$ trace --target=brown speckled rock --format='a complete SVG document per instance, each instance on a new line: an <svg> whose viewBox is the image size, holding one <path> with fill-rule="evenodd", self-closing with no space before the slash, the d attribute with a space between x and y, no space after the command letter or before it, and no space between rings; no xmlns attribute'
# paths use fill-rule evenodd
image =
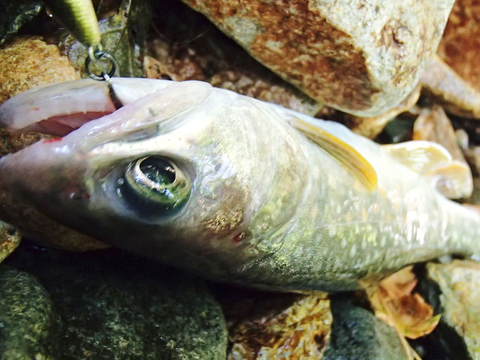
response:
<svg viewBox="0 0 480 360"><path fill-rule="evenodd" d="M60 54L58 47L54 45L49 45L39 38L19 38L8 46L0 50L0 104L9 98L33 87L66 81L79 79L79 75L71 65L66 57Z"/></svg>
<svg viewBox="0 0 480 360"><path fill-rule="evenodd" d="M233 38L258 60L315 99L338 109L361 116L376 116L399 104L416 86L424 63L436 50L454 0L429 1L425 0L388 1L374 0L337 1L305 0L276 1L260 0L184 0L188 5L204 14L226 33Z"/></svg>
<svg viewBox="0 0 480 360"><path fill-rule="evenodd" d="M146 77L152 78L171 79L176 81L193 80L199 80L208 82L214 86L230 90L265 101L276 103L306 114L315 115L323 106L281 79L250 56L237 44L220 31L203 16L186 5L175 0L164 0L155 3L154 22L155 28L148 43L148 50L149 56L144 57L144 65Z"/></svg>
<svg viewBox="0 0 480 360"><path fill-rule="evenodd" d="M423 72L421 80L424 92L433 97L435 102L442 105L448 112L458 116L469 118L480 118L480 91L476 90L471 84L461 77L450 67L437 56L432 56L427 65L428 71Z"/></svg>
<svg viewBox="0 0 480 360"><path fill-rule="evenodd" d="M453 8L443 37L439 47L439 54L449 66L474 87L480 91L480 70L479 66L480 60L480 18L478 15L480 12L480 2L477 0L457 0Z"/></svg>

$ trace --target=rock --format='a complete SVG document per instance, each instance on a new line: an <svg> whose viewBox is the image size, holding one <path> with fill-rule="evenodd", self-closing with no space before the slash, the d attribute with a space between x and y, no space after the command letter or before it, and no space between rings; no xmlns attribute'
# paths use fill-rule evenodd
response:
<svg viewBox="0 0 480 360"><path fill-rule="evenodd" d="M4 222L0 221L0 263L11 253L15 250L20 243L21 239L21 235L19 231L14 227Z"/></svg>
<svg viewBox="0 0 480 360"><path fill-rule="evenodd" d="M58 318L54 311L54 306L46 290L33 276L2 264L0 270L0 359L7 360L50 360L57 359L58 349Z"/></svg>
<svg viewBox="0 0 480 360"><path fill-rule="evenodd" d="M457 74L480 92L480 70L478 66L480 62L480 25L480 19L478 15L480 11L480 3L475 0L457 0L452 10L442 39L438 51L440 56Z"/></svg>
<svg viewBox="0 0 480 360"><path fill-rule="evenodd" d="M353 304L350 299L339 297L332 299L332 306L333 322L330 342L325 353L324 360L344 360L348 359L363 360L385 359L394 360L410 359L407 354L395 329L384 323L370 312Z"/></svg>
<svg viewBox="0 0 480 360"><path fill-rule="evenodd" d="M330 303L325 294L302 296L293 294L266 293L234 289L227 291L229 299L223 298L222 304L224 308L229 325L230 350L228 360L249 359L320 359L326 347L329 338L332 319L330 309Z"/></svg>
<svg viewBox="0 0 480 360"><path fill-rule="evenodd" d="M435 102L443 106L449 112L458 116L470 118L480 118L480 91L476 90L438 57L434 56L429 61L427 65L428 70L423 73L421 81L423 87L426 93L434 98Z"/></svg>
<svg viewBox="0 0 480 360"><path fill-rule="evenodd" d="M447 149L454 159L458 160L466 164L466 161L458 142L457 136L450 120L443 110L441 106L435 105L431 108L424 108L416 120L413 129L413 140L419 140L432 141L442 145Z"/></svg>
<svg viewBox="0 0 480 360"><path fill-rule="evenodd" d="M310 115L315 115L323 106L310 98L280 78L255 60L238 45L219 30L200 14L180 2L173 0L166 0L154 3L156 8L154 14L155 32L152 32L148 45L149 56L145 57L144 65L146 76L150 78L164 78L178 81L191 80L207 81L214 86L223 88L266 101L273 102Z"/></svg>
<svg viewBox="0 0 480 360"><path fill-rule="evenodd" d="M427 274L429 281L424 281L422 285L422 291L442 314L440 325L429 337L428 341L433 344L432 348L442 349L433 353L432 357L438 352L445 354L438 359L480 359L480 309L478 305L480 301L480 264L470 261L461 261L457 260L447 264L428 263L427 268Z"/></svg>
<svg viewBox="0 0 480 360"><path fill-rule="evenodd" d="M4 48L0 49L0 62L2 65L0 68L0 104L13 96L36 86L46 85L66 81L80 79L78 75L65 56L61 55L57 46L48 44L38 37L34 38L19 38L11 44Z"/></svg>
<svg viewBox="0 0 480 360"><path fill-rule="evenodd" d="M203 282L186 276L174 270L155 263L113 250L89 254L66 253L58 251L23 247L7 260L10 265L34 274L48 291L63 322L62 334L55 340L61 345L58 359L126 359L130 360L169 359L182 360L225 359L227 340L226 327L221 308L211 295Z"/></svg>
<svg viewBox="0 0 480 360"><path fill-rule="evenodd" d="M318 101L346 112L361 116L370 117L380 115L400 103L417 85L425 61L435 53L454 1L446 0L432 2L427 0L412 0L397 2L387 2L379 0L335 1L304 0L284 1L256 0L244 1L234 0L183 0L188 5L204 14L223 31L234 39L259 61Z"/></svg>
<svg viewBox="0 0 480 360"><path fill-rule="evenodd" d="M45 139L50 139L54 136L38 133L39 132L29 131L24 133L22 132L12 132L5 128L0 128L0 156L6 155L10 153L18 151L38 141Z"/></svg>

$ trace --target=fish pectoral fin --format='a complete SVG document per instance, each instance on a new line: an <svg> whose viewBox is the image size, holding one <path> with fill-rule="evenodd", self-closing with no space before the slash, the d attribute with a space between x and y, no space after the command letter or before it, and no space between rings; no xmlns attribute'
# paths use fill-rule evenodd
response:
<svg viewBox="0 0 480 360"><path fill-rule="evenodd" d="M389 145L383 145L382 149L386 151L399 162L417 173L430 179L435 188L446 197L454 199L468 197L473 190L473 182L470 169L467 164L457 160L453 160L449 152L442 146L436 143L425 141L410 141L402 143Z"/></svg>
<svg viewBox="0 0 480 360"><path fill-rule="evenodd" d="M369 190L374 191L377 187L378 180L376 171L372 164L361 154L353 147L343 140L326 130L309 122L293 116L288 122L293 126L331 155L338 161L352 174Z"/></svg>
<svg viewBox="0 0 480 360"><path fill-rule="evenodd" d="M473 181L471 171L469 166L463 162L454 160L447 163L439 164L436 168L431 170L426 174L431 180L435 188L446 197L453 199L457 199L469 197L473 191Z"/></svg>

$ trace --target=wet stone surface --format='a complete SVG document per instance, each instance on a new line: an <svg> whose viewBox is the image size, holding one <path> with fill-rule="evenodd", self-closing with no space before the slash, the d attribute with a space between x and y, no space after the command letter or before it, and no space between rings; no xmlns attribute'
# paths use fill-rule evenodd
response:
<svg viewBox="0 0 480 360"><path fill-rule="evenodd" d="M369 311L361 307L357 306L349 299L341 297L332 298L332 307L333 321L331 339L324 358L327 360L342 360L346 359L367 360L382 359L397 360L407 360L408 356L395 329L386 324L376 317Z"/></svg>
<svg viewBox="0 0 480 360"><path fill-rule="evenodd" d="M32 275L1 263L0 268L0 360L46 360L55 359L54 355L58 353L59 319L54 310L54 306L51 298L46 290L38 280Z"/></svg>
<svg viewBox="0 0 480 360"><path fill-rule="evenodd" d="M480 359L480 311L479 307L480 301L480 264L476 262L457 260L447 264L429 263L426 268L425 279L421 284L421 290L431 304L435 306L436 310L443 314L438 328L425 338L418 341L425 352L424 359L428 360L433 359L437 360L450 359L463 360Z"/></svg>
<svg viewBox="0 0 480 360"><path fill-rule="evenodd" d="M28 279L33 274L37 277L44 297L51 300L55 312L61 319L61 334L53 338L48 332L43 338L59 346L55 359L194 359L224 359L226 355L227 336L225 323L220 307L210 294L203 281L190 278L171 269L117 251L108 251L89 254L73 254L27 246L19 248L7 261L8 265L17 268L3 275L8 283L2 288L8 288L13 297L8 302L11 308L4 316L11 317L15 308L22 306L16 295L27 291L21 281L14 287L16 272L22 272ZM35 329L43 323L36 319L46 310L37 311L38 306L31 306L34 315L27 316L24 310L17 315L21 321L29 322ZM19 324L7 323L6 331L13 339L9 344L20 341L13 331ZM0 359L6 351L16 354L24 348L12 345L0 352ZM38 344L34 349L41 349Z"/></svg>
<svg viewBox="0 0 480 360"><path fill-rule="evenodd" d="M9 255L15 250L20 243L21 239L21 235L19 231L14 227L0 220L0 263Z"/></svg>

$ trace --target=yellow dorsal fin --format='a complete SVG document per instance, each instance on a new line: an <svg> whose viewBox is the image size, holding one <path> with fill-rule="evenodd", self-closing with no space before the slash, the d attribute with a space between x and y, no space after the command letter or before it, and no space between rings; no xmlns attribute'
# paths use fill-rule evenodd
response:
<svg viewBox="0 0 480 360"><path fill-rule="evenodd" d="M436 143L425 141L410 141L402 143L390 145L383 145L382 148L401 163L417 173L424 176L429 179L435 188L446 197L454 199L468 197L473 190L473 182L470 167L461 161L453 160L449 152L442 146Z"/></svg>
<svg viewBox="0 0 480 360"><path fill-rule="evenodd" d="M364 185L367 189L372 191L376 189L378 180L376 171L372 164L361 154L353 147L343 140L326 130L309 122L296 117L292 117L289 122L293 126L307 136L311 140L317 144L331 155L337 160Z"/></svg>

